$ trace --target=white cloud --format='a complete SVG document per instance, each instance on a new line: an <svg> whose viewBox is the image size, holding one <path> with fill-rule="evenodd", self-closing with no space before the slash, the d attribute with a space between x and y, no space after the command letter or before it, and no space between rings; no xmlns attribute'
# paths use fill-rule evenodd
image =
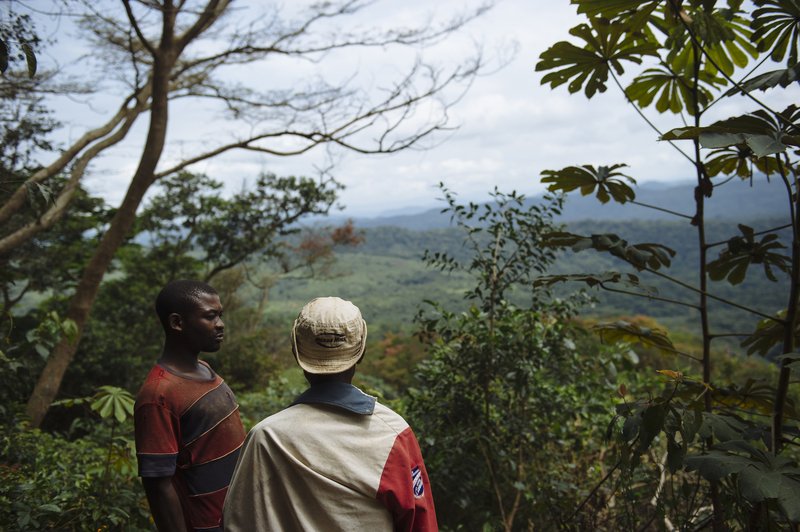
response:
<svg viewBox="0 0 800 532"><path fill-rule="evenodd" d="M438 145L427 151L408 151L389 157L341 153L334 174L347 187L340 198L350 215L374 214L404 206L434 205L437 183L443 180L465 199L483 199L495 185L504 190L514 189L529 194L543 190L537 179L541 171L576 164L629 163L628 173L640 181L680 179L692 174L688 163L667 144L656 140L657 135L626 102L612 82L607 92L588 101L583 94L569 95L563 86L553 90L540 84L542 74L534 71L539 54L558 40L569 40L568 29L580 21L567 0L501 0L494 9L468 26L462 36L424 51L426 58L446 63L469 52L476 41L483 41L487 55L516 41L519 53L504 69L476 80L470 91L449 114L459 130L437 137ZM288 86L316 74L343 77L356 73L359 80L374 87L386 85L385 75L401 73L409 57L400 58L383 50L369 50L362 54L332 54L320 63L301 64L278 61L265 68L246 71L251 80L268 87L278 82ZM192 168L226 181L226 190L236 190L243 179L268 170L279 174L314 175L316 167L325 166L325 150L319 149L295 158L264 157L251 153L230 154ZM189 107L178 105L172 113L169 134L173 140L165 154L164 164L221 136L235 137L237 131L224 124L208 121L208 114ZM131 141L116 149L96 165L88 186L114 203L119 202L137 161L137 149L143 141L143 125L138 126ZM421 14L434 9L441 16L462 8L462 0L383 2L356 21L364 27L374 24L412 25ZM99 121L100 114L75 114L68 102L63 102L65 119L80 125L66 131L71 139ZM708 118L752 111L753 105L741 97L720 101ZM663 131L682 125L678 117L644 111ZM800 101L800 91L790 89L776 99L776 108ZM96 107L111 109L111 98L94 101ZM413 120L424 120L424 113Z"/></svg>

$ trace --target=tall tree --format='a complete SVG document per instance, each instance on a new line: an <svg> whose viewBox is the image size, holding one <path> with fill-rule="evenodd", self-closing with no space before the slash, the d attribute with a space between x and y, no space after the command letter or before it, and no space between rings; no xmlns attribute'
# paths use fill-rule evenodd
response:
<svg viewBox="0 0 800 532"><path fill-rule="evenodd" d="M302 233L298 221L308 214L324 215L336 198L335 182L321 183L309 178L278 178L267 173L227 198L220 196L221 182L203 175L182 172L160 181L154 188L156 193L146 201L128 241L118 252L114 264L116 275L102 284L76 356L67 372L62 388L66 396L86 395L100 384L122 386L129 389L137 385L157 349L160 337L158 322L152 319L152 302L163 285L177 278L200 278L212 283L219 292L227 315L233 312L236 318L230 328L229 342L223 364L229 366L230 358L243 359L242 366L263 356L263 349L246 344L242 338L262 332L264 310L269 288L264 282L267 272L280 275L287 260L297 254L287 239L300 239ZM330 235L321 250L333 255L333 246L348 244L334 237L344 229L334 230L315 227L315 234L321 238ZM296 270L311 267L315 257L300 257L287 267ZM241 382L253 382L257 372L254 366L249 374L243 369L236 374L247 377ZM242 292L262 296L243 300Z"/></svg>
<svg viewBox="0 0 800 532"><path fill-rule="evenodd" d="M300 155L319 145L330 144L365 154L390 153L409 148L447 125L447 108L459 97L448 91L468 83L484 66L478 55L448 70L418 61L377 98L344 84L318 83L309 87L287 90L248 86L225 80L224 68L236 65L253 68L272 58L320 61L333 50L363 47L421 47L441 40L487 9L486 4L438 25L396 30L346 30L346 18L366 8L370 2L347 0L309 5L296 19L284 19L267 5L264 17L238 19L231 0L135 2L124 0L119 4L82 3L81 29L110 60L110 80L121 76L124 89L117 112L104 123L86 132L49 164L30 175L0 206L0 224L26 207L27 190L62 171L69 171L68 180L48 209L32 222L0 236L0 254L10 253L34 235L57 222L69 206L89 164L109 148L124 140L139 117L148 118L147 134L137 166L121 204L86 267L69 305L67 317L76 323L79 333L75 341L62 340L52 352L27 405L33 426L38 426L58 390L62 377L71 360L105 272L136 219L136 211L149 187L161 178L236 149L276 156ZM200 150L159 168L165 148L172 101L192 98L220 102L231 117L248 123L238 138L204 145ZM440 114L406 128L415 110L429 102L440 102Z"/></svg>
<svg viewBox="0 0 800 532"><path fill-rule="evenodd" d="M800 7L795 0L716 1L698 0L629 0L617 2L573 0L587 20L569 31L583 43L558 42L541 54L537 70L547 71L541 81L555 87L565 84L572 94L582 90L589 99L606 90L609 77L644 119L689 162L697 183L686 204L655 207L684 219L696 228L698 257L696 282L679 279L667 273L674 251L657 243L632 244L615 234L585 236L562 232L551 235L550 246L604 251L636 268L637 274L607 273L548 277L539 281L543 284L571 280L673 304L697 313L702 338L700 360L702 392L689 402L675 396L679 386L693 387L681 372L666 371L676 387L663 397L618 410L627 418L623 438L638 446L637 459L652 445L656 435L663 431L669 448L661 471L677 472L696 436L703 454L685 459L685 465L710 480L706 494L714 510L709 520L717 531L730 527L731 513L721 494L727 477L735 478L732 494L749 530L775 526L776 522L800 523L800 485L787 457L780 456L785 444L796 439L797 428L786 423L791 364L795 363L800 303L800 262L799 181L800 111L794 103L780 110L770 97L784 89L796 89L798 81L798 26ZM736 179L758 179L775 176L787 191L786 203L776 206L776 216L784 216L785 224L759 230L740 224L738 234L725 241L711 243L706 232L706 205L713 200L714 191ZM731 419L738 420L743 412L731 406L731 397L738 397L747 415L755 416L752 385L723 387L714 377L711 342L724 337L740 337L750 353L768 354L773 347L780 346L780 376L772 391L770 426L748 419L729 434L720 428ZM632 178L621 173L625 164L572 166L544 173L551 190L595 194L600 201L636 202ZM717 295L713 281L736 285L759 270L787 294L786 310L778 314ZM752 333L712 329L708 319L714 304L726 305L763 320ZM653 343L676 352L668 338L626 323L606 326L602 332L609 337ZM755 107L751 113L707 123L708 110L725 98L742 95ZM668 280L684 291L676 299L660 296L640 285L639 272ZM683 127L659 132L642 110L653 106L658 113L682 114ZM698 508L679 516L690 528L707 519ZM644 65L626 86L622 75L629 65ZM767 433L765 450L750 442L763 433ZM769 59L782 64L777 69L761 72ZM783 245L780 231L789 228L789 245ZM695 420L704 422L699 432L691 427ZM691 411L703 409L702 418ZM755 59L756 67L745 71Z"/></svg>

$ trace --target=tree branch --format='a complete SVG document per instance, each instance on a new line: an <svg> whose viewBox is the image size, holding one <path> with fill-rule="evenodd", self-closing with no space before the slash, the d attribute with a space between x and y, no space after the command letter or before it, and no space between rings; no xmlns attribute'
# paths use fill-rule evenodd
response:
<svg viewBox="0 0 800 532"><path fill-rule="evenodd" d="M52 227L66 212L78 187L88 165L99 153L123 140L138 117L148 106L147 99L140 99L135 107L129 110L122 125L112 134L93 144L76 160L70 173L70 177L49 209L35 220L19 228L0 239L0 255L7 253L42 231ZM24 188L28 184L23 184Z"/></svg>
<svg viewBox="0 0 800 532"><path fill-rule="evenodd" d="M154 47L143 34L135 17L131 8L129 0L123 0L123 4L130 24L143 46L148 50L150 54L154 56L156 55L156 51Z"/></svg>
<svg viewBox="0 0 800 532"><path fill-rule="evenodd" d="M138 89L126 98L115 115L103 125L87 132L60 155L55 161L31 175L6 201L0 208L0 224L4 224L25 205L27 197L27 187L35 183L39 183L58 174L84 150L90 144L114 131L120 123L127 119L132 111L128 106L133 102L140 102L150 96L149 84ZM138 104L132 109L138 109Z"/></svg>
<svg viewBox="0 0 800 532"><path fill-rule="evenodd" d="M193 25L177 38L176 46L178 55L180 55L187 45L198 37L202 33L210 27L222 14L229 5L229 0L210 0L202 12Z"/></svg>
<svg viewBox="0 0 800 532"><path fill-rule="evenodd" d="M784 320L775 317L744 306L702 290L688 284L675 278L658 271L645 268L646 271L670 281L682 287L699 294L744 311L781 324L784 324Z"/></svg>

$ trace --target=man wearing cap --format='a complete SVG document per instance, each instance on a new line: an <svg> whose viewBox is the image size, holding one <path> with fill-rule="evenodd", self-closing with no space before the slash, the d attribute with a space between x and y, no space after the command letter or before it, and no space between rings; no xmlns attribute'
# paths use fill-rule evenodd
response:
<svg viewBox="0 0 800 532"><path fill-rule="evenodd" d="M356 364L363 358L368 330L357 306L336 297L321 297L313 300L303 307L292 328L293 354L311 386L291 406L263 420L249 432L235 470L223 510L223 523L225 531L388 531L392 530L415 531L438 530L429 480L415 435L402 417L351 384Z"/></svg>

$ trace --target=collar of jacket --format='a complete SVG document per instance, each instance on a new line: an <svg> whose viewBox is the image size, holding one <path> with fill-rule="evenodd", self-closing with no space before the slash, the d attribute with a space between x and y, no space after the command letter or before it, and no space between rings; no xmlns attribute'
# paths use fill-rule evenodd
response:
<svg viewBox="0 0 800 532"><path fill-rule="evenodd" d="M292 404L323 404L338 407L353 413L363 415L371 415L375 409L376 398L366 394L358 388L348 383L337 381L331 381L316 384L312 386L297 398Z"/></svg>

